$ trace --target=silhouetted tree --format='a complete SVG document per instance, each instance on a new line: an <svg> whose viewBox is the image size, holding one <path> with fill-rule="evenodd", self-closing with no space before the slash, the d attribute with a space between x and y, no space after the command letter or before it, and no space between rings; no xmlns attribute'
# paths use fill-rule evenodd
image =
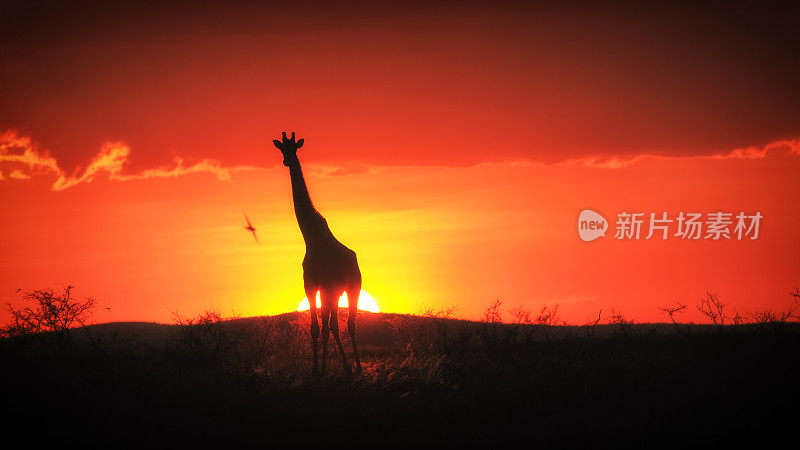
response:
<svg viewBox="0 0 800 450"><path fill-rule="evenodd" d="M680 333L679 324L674 317L679 313L684 313L687 306L676 301L676 306L672 307L666 306L661 308L661 311L668 315L675 328L678 333Z"/></svg>
<svg viewBox="0 0 800 450"><path fill-rule="evenodd" d="M500 349L501 344L500 335L500 330L502 323L502 313L501 309L502 301L498 298L491 304L487 308L482 321L482 325L479 329L480 337L483 342L486 349L491 355L497 355Z"/></svg>
<svg viewBox="0 0 800 450"><path fill-rule="evenodd" d="M745 321L745 317L737 311L736 310L734 314L731 318L732 321L734 325L740 325L744 323Z"/></svg>
<svg viewBox="0 0 800 450"><path fill-rule="evenodd" d="M769 309L759 310L750 315L753 322L760 325L769 324L777 324L782 323L800 318L799 311L800 313L800 288L795 288L795 290L788 293L793 299L785 311L776 311Z"/></svg>
<svg viewBox="0 0 800 450"><path fill-rule="evenodd" d="M432 320L439 337L442 352L446 354L449 350L448 333L448 321L457 308L451 306L437 310L431 309L427 309L424 314L424 316Z"/></svg>
<svg viewBox="0 0 800 450"><path fill-rule="evenodd" d="M720 300L718 295L707 292L705 297L701 298L697 307L700 312L711 320L713 324L721 328L725 322L724 309L726 305Z"/></svg>
<svg viewBox="0 0 800 450"><path fill-rule="evenodd" d="M602 308L601 308L598 313L597 319L593 322L587 323L586 327L587 337L592 340L594 340L596 328L597 324L601 321L602 317Z"/></svg>
<svg viewBox="0 0 800 450"><path fill-rule="evenodd" d="M543 305L537 318L536 323L539 328L542 328L545 335L545 339L550 340L550 332L552 327L560 325L566 325L566 322L562 321L559 316L559 305L557 304L552 307L545 305Z"/></svg>
<svg viewBox="0 0 800 450"><path fill-rule="evenodd" d="M511 327L513 331L514 343L521 332L525 339L525 344L527 345L531 343L535 336L536 327L533 324L529 313L531 312L521 307L517 307L509 311L514 320L513 321Z"/></svg>
<svg viewBox="0 0 800 450"><path fill-rule="evenodd" d="M3 328L3 336L15 337L38 333L48 333L61 348L70 344L70 329L76 324L84 326L91 315L91 310L94 306L94 299L87 297L81 299L72 297L71 292L73 285L67 285L61 293L49 288L24 292L23 300L32 304L16 310L11 304L7 304L7 308L11 316L11 321Z"/></svg>

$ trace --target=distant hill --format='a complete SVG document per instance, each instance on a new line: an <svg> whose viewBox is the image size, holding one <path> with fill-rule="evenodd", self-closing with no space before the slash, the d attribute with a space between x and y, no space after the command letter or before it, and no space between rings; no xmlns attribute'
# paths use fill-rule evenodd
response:
<svg viewBox="0 0 800 450"><path fill-rule="evenodd" d="M504 323L498 325L501 330L510 327L518 327L524 330L538 327L535 338L559 339L588 337L591 332L594 337L605 337L626 334L639 336L658 335L671 335L676 333L676 326L670 323L618 324L598 324L592 333L591 325L556 325L552 326L529 324L520 325ZM112 322L87 326L87 330L92 336L105 342L114 341L134 346L163 346L180 336L181 325L175 324L163 324L151 322ZM394 331L389 323L400 321L411 327L433 327L433 319L429 317L405 314L385 313L375 313L360 311L358 317L358 338L360 347L365 350L387 350L394 346ZM295 322L301 319L304 313L295 311L272 316L261 316L225 319L225 323L254 323L265 320L281 322ZM449 318L441 319L444 326L453 331L463 327L477 330L487 324L483 322ZM680 330L697 332L713 330L716 326L705 324L678 324ZM86 335L77 331L76 336L78 340L85 339ZM343 325L346 320L346 312L339 315ZM340 331L346 334L346 327L342 327Z"/></svg>

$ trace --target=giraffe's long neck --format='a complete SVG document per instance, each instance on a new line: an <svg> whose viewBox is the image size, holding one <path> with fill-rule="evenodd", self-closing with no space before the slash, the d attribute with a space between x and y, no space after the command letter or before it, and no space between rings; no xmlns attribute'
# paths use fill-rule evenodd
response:
<svg viewBox="0 0 800 450"><path fill-rule="evenodd" d="M294 207L297 218L300 225L306 214L311 211L315 211L304 178L300 164L298 162L289 166L291 181Z"/></svg>
<svg viewBox="0 0 800 450"><path fill-rule="evenodd" d="M299 161L295 160L289 166L292 187L293 201L295 213L301 232L307 245L329 238L335 239L329 229L325 220L312 204Z"/></svg>

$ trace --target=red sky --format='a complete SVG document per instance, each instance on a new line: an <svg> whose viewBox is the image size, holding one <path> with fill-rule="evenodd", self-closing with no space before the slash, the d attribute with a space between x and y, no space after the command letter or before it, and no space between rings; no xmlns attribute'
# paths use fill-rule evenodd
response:
<svg viewBox="0 0 800 450"><path fill-rule="evenodd" d="M8 2L0 15L0 198L4 219L0 227L0 299L18 304L17 291L71 282L112 310L97 311L95 320L169 320L169 310L189 315L213 305L226 314L272 314L292 309L303 296L300 274L303 245L291 210L289 177L270 141L284 129L297 131L308 142L301 152L313 200L340 239L358 252L367 290L386 311L413 312L457 304L460 317L476 318L498 296L508 308L560 304L565 319L579 323L613 307L640 321L666 320L657 309L675 300L692 305L709 289L743 312L784 306L788 290L800 284L797 237L800 154L800 33L798 8L766 4L673 4L655 9L625 5L444 3L440 5L300 2L297 6L230 4L223 10L180 3L132 3L99 9L89 3ZM584 208L596 209L613 223L618 212L760 212L764 217L757 241L618 241L610 235L588 244L577 239L577 215ZM259 230L262 245L257 247L243 229L242 208Z"/></svg>

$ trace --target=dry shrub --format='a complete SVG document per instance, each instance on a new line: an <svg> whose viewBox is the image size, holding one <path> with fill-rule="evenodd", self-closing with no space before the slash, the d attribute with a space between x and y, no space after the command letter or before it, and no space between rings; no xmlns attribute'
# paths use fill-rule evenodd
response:
<svg viewBox="0 0 800 450"><path fill-rule="evenodd" d="M71 295L74 285L68 285L63 288L63 292L58 292L51 288L24 292L23 299L30 305L17 309L10 304L6 304L10 315L10 322L2 329L1 336L16 338L24 338L34 334L40 334L47 338L55 344L57 349L62 350L71 347L71 329L77 324L85 329L85 325L91 316L91 311L94 306L94 299L90 297L76 298Z"/></svg>

